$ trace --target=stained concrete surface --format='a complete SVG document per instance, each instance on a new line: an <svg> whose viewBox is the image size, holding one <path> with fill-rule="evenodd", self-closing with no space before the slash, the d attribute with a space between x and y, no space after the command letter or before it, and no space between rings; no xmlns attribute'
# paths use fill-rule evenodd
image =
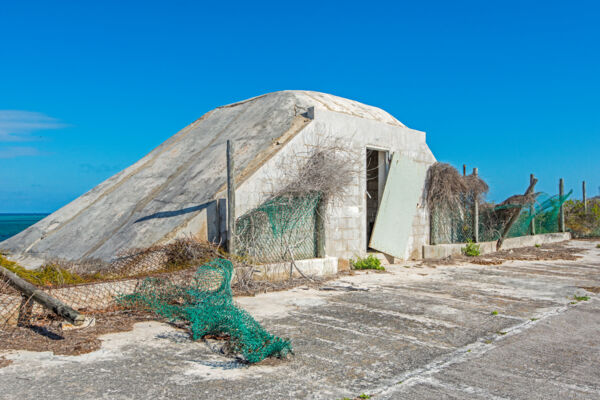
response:
<svg viewBox="0 0 600 400"><path fill-rule="evenodd" d="M218 353L219 342L191 342L184 332L158 322L136 324L134 331L104 336L102 350L86 355L67 357L43 353L14 352L6 355L14 363L0 370L0 397L4 399L54 398L115 399L177 398L324 399L352 398L364 393L380 399L600 399L600 302L595 292L600 286L600 251L593 242L573 242L569 245L586 248L581 259L576 261L513 261L500 266L461 265L432 268L398 265L389 268L390 273L372 273L343 278L329 284L327 291L298 288L290 291L237 299L239 303L275 334L291 337L296 355L289 360L245 367ZM574 294L590 296L588 301L574 301Z"/></svg>
<svg viewBox="0 0 600 400"><path fill-rule="evenodd" d="M214 109L168 139L147 155L126 169L116 174L47 217L16 235L0 243L0 247L23 265L36 268L45 260L58 258L67 260L96 259L110 261L123 251L138 248L145 248L185 234L203 234L205 239L219 241L216 232L215 201L224 190L226 181L226 140L234 141L235 174L238 186L269 158L285 146L286 142L313 121L305 116L310 107L326 110L355 117L359 120L373 121L400 128L405 128L403 124L381 109L324 93L292 90L271 93Z"/></svg>

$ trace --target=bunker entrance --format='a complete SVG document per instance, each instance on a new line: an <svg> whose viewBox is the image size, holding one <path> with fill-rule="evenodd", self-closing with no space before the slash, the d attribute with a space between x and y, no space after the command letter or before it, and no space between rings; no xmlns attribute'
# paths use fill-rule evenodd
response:
<svg viewBox="0 0 600 400"><path fill-rule="evenodd" d="M389 152L387 151L367 148L366 161L366 229L366 244L367 250L370 250L369 244L371 240L373 229L381 201L389 168Z"/></svg>

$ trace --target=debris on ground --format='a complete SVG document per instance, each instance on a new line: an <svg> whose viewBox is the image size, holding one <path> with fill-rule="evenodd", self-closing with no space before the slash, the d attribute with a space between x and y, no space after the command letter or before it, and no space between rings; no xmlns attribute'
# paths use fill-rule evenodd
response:
<svg viewBox="0 0 600 400"><path fill-rule="evenodd" d="M95 326L80 330L61 331L55 328L52 324L60 324L61 321L54 321L49 327L46 321L41 324L32 323L28 326L13 327L10 331L0 336L0 351L7 350L21 350L41 352L46 351L52 352L56 355L77 355L95 351L100 348L101 342L97 337L110 333L127 331L132 330L134 323L156 319L156 317L148 313L136 311L118 311L99 314L95 316L96 321ZM3 361L0 357L0 367Z"/></svg>
<svg viewBox="0 0 600 400"><path fill-rule="evenodd" d="M500 265L505 262L518 260L529 261L556 260L576 260L582 257L580 254L585 249L579 248L567 246L563 243L553 243L536 247L534 246L500 251L483 255L470 257L463 255L450 256L442 259L425 259L418 265L432 267L443 265L454 265L460 263L467 263L483 265Z"/></svg>
<svg viewBox="0 0 600 400"><path fill-rule="evenodd" d="M278 337L268 332L247 312L234 304L231 283L234 268L230 261L223 259L216 259L199 267L191 281L175 283L166 279L146 278L134 293L122 296L117 302L126 307L150 311L170 322L176 322L184 324L190 332L193 340L198 340L208 335L228 337L225 347L226 353L240 358L245 362L252 364L269 357L285 358L289 354L293 354L291 343L288 339Z"/></svg>
<svg viewBox="0 0 600 400"><path fill-rule="evenodd" d="M0 369L5 367L11 364L12 362L13 361L9 360L2 356L0 356Z"/></svg>

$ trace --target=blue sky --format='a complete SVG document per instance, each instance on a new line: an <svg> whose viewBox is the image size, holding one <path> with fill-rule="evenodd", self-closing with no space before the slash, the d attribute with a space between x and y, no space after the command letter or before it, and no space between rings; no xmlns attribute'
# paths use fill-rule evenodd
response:
<svg viewBox="0 0 600 400"><path fill-rule="evenodd" d="M537 189L555 194L559 176L580 196L581 181L586 179L590 196L599 192L600 107L600 3L593 1L534 1L288 2L160 2L144 1L60 2L3 1L0 17L0 212L52 212L143 156L160 143L214 107L264 93L285 89L303 89L327 92L383 108L410 127L427 132L429 144L438 160L477 168L492 188L488 198L496 201L525 190L531 171L541 179Z"/></svg>

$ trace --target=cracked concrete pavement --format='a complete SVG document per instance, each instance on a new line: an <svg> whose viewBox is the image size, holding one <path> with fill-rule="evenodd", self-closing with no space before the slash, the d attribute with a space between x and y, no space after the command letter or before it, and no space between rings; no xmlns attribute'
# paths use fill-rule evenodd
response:
<svg viewBox="0 0 600 400"><path fill-rule="evenodd" d="M218 342L191 342L185 333L161 322L137 323L133 331L106 335L99 351L78 356L56 356L50 353L12 352L3 355L14 363L0 370L0 399L68 398L89 399L207 398L290 399L331 399L352 398L364 393L378 399L600 399L600 302L596 293L600 288L600 251L592 241L571 241L568 246L584 247L583 258L575 261L511 261L499 266L463 265L418 268L413 264L391 266L388 273L363 273L328 283L330 291L303 288L237 299L238 303L274 333L291 338L296 354L289 360L263 363L247 367L217 353ZM590 297L587 301L574 301L574 294Z"/></svg>

